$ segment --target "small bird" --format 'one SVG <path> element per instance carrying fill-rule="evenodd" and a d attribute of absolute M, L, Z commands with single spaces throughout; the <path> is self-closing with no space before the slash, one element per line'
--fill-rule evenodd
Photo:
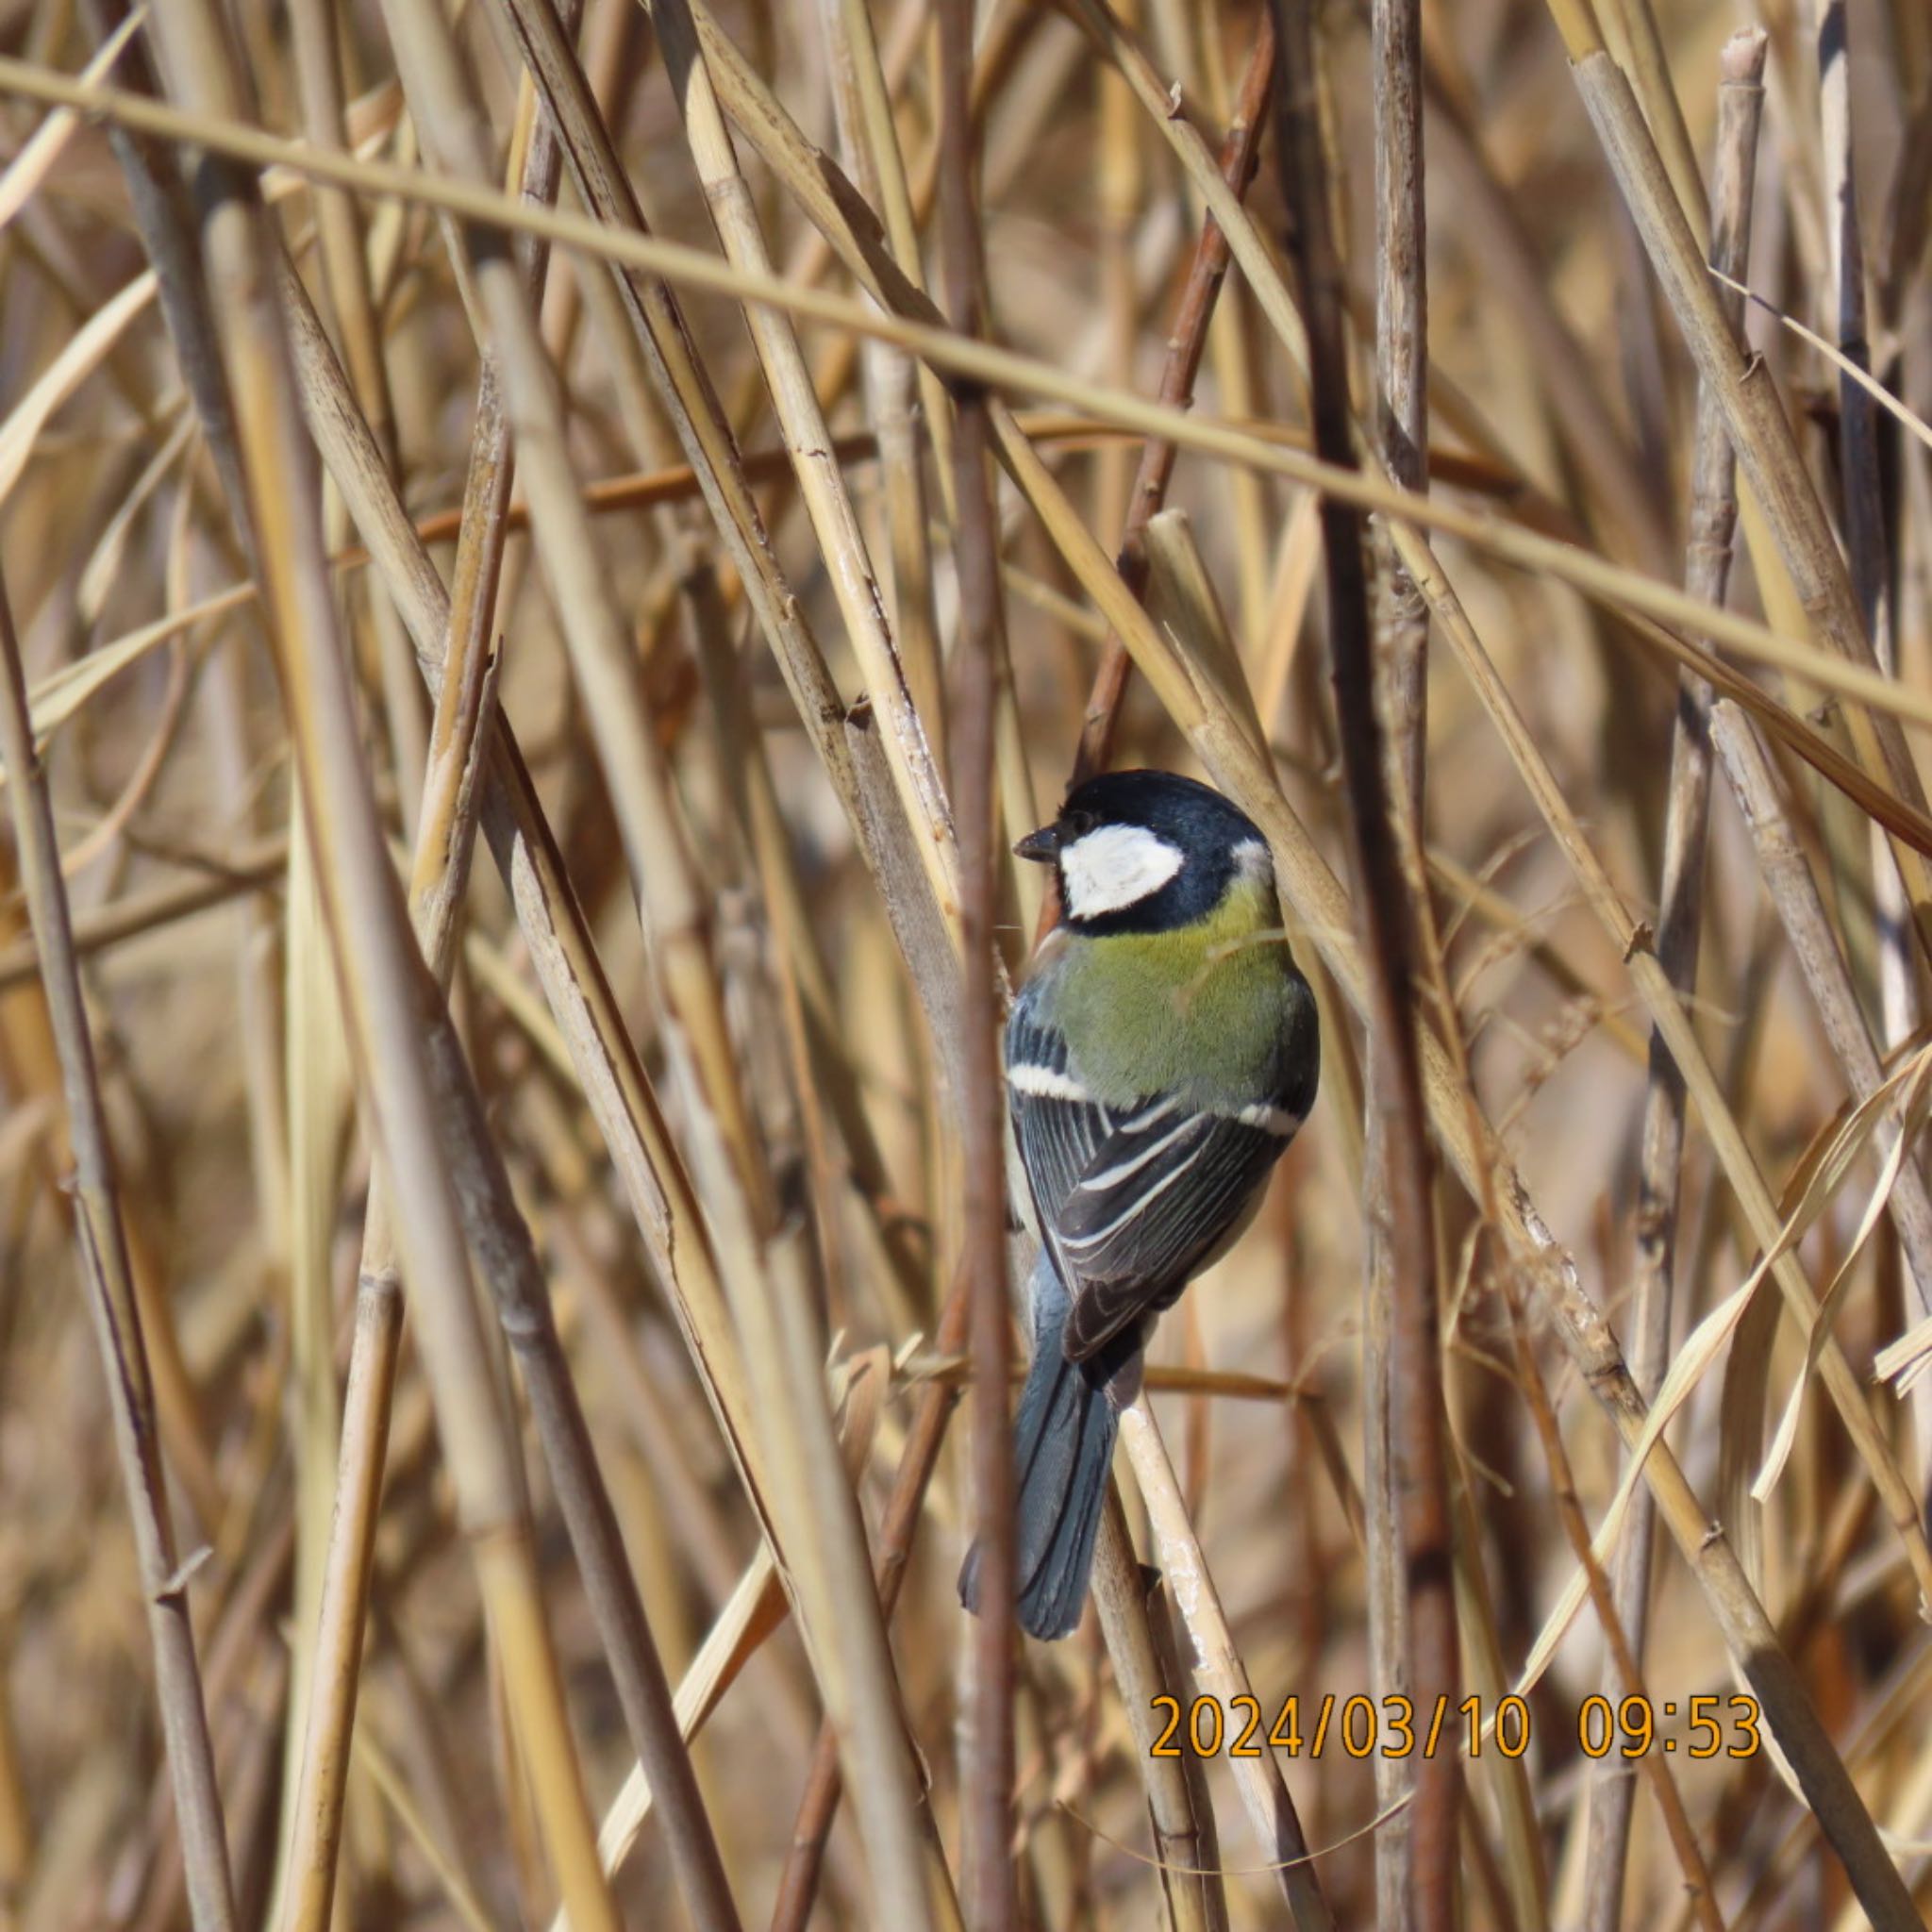
<path fill-rule="evenodd" d="M 1033 1357 L 1015 1424 L 1017 1615 L 1022 1627 L 1043 1641 L 1070 1634 L 1080 1620 L 1121 1409 L 1139 1392 L 1143 1347 L 1159 1314 L 1239 1236 L 1258 1205 L 1268 1174 L 1310 1109 L 1317 1091 L 1320 1049 L 1316 1004 L 1282 931 L 1270 851 L 1257 825 L 1216 791 L 1171 773 L 1127 770 L 1079 785 L 1054 822 L 1015 845 L 1018 856 L 1057 866 L 1061 916 L 1040 948 L 1006 1028 L 1006 1068 L 1011 1120 L 1042 1249 L 1032 1277 Z M 973 1546 L 958 1580 L 962 1602 L 979 1609 L 979 1548 Z"/>

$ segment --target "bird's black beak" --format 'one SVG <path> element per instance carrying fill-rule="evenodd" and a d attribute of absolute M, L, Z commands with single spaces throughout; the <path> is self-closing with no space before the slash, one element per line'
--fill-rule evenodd
<path fill-rule="evenodd" d="M 1051 862 L 1056 858 L 1060 841 L 1058 825 L 1048 825 L 1033 832 L 1019 841 L 1012 848 L 1015 855 L 1024 858 L 1039 862 Z"/>

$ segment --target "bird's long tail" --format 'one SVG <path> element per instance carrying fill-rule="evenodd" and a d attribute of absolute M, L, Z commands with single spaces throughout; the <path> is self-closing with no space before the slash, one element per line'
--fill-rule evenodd
<path fill-rule="evenodd" d="M 1034 1351 L 1015 1425 L 1017 1618 L 1022 1627 L 1040 1640 L 1055 1640 L 1072 1633 L 1081 1619 L 1118 1425 L 1118 1399 L 1134 1391 L 1119 1386 L 1120 1371 L 1139 1357 L 1138 1337 L 1087 1363 L 1068 1362 L 1060 1342 L 1070 1302 L 1057 1274 L 1042 1256 L 1033 1279 Z M 969 1609 L 979 1610 L 979 1545 L 973 1545 L 958 1580 L 961 1598 Z"/>

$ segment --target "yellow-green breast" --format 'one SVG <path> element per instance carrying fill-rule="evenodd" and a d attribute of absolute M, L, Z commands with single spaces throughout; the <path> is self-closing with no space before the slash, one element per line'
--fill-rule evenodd
<path fill-rule="evenodd" d="M 1312 1047 L 1314 1018 L 1311 994 L 1292 962 L 1273 892 L 1256 880 L 1237 879 L 1218 908 L 1204 920 L 1175 931 L 1089 937 L 1064 932 L 1065 953 L 1049 967 L 1042 1019 L 1060 1027 L 1068 1042 L 1070 1067 L 1098 1101 L 1120 1107 L 1141 1095 L 1177 1090 L 1197 1105 L 1230 1110 L 1279 1091 Z"/>

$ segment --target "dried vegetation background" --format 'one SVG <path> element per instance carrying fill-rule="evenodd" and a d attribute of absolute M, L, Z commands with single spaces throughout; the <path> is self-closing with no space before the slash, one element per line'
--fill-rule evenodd
<path fill-rule="evenodd" d="M 1390 0 L 1353 4 L 675 0 L 3 1 L 0 19 L 0 1925 L 42 1928 L 608 1925 L 1901 1927 L 1932 1897 L 1924 1396 L 1910 1387 L 1932 1291 L 1924 1122 L 1930 636 L 1932 28 L 1919 0 Z M 1041 880 L 1003 855 L 1058 802 L 1077 757 L 1208 772 L 1263 823 L 1326 1022 L 1323 1097 L 1244 1243 L 1163 1324 L 1082 1633 L 1044 1648 L 963 1616 L 952 1579 L 1004 1450 L 1005 1253 L 991 962 L 1022 969 Z M 1162 1692 L 1294 1707 L 1301 1747 L 1233 1761 L 1237 1707 L 1209 1763 L 1150 1757 Z M 1432 1756 L 1392 1757 L 1396 1694 L 1449 1713 Z M 1724 1749 L 1693 1760 L 1692 1697 L 1718 1699 Z"/>

